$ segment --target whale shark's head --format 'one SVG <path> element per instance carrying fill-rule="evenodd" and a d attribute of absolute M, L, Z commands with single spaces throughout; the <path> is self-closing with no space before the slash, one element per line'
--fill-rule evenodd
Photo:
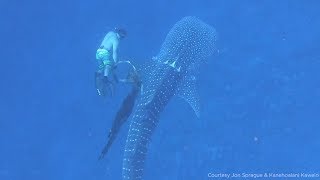
<path fill-rule="evenodd" d="M 216 40 L 217 38 L 215 29 L 199 19 L 194 17 L 189 16 L 183 18 L 174 25 L 169 32 L 166 37 L 157 56 L 144 68 L 142 69 L 143 79 L 143 89 L 144 103 L 151 102 L 157 90 L 167 91 L 162 93 L 178 95 L 187 101 L 192 107 L 198 117 L 200 113 L 199 98 L 197 91 L 197 76 L 199 72 L 199 67 L 206 58 L 215 52 Z"/>
<path fill-rule="evenodd" d="M 173 64 L 177 68 L 186 69 L 191 66 L 198 65 L 207 57 L 211 55 L 215 51 L 216 33 L 215 29 L 211 26 L 201 21 L 194 17 L 189 16 L 184 18 L 175 24 L 168 34 L 161 48 L 159 54 L 155 57 L 160 62 Z"/>

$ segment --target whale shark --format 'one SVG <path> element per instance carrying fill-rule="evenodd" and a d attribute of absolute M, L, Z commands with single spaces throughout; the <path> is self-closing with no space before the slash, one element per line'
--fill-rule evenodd
<path fill-rule="evenodd" d="M 217 36 L 214 28 L 196 17 L 188 16 L 175 23 L 167 35 L 162 45 L 158 54 L 146 64 L 150 64 L 144 68 L 142 75 L 142 90 L 132 117 L 130 123 L 126 142 L 124 152 L 122 174 L 122 179 L 127 180 L 139 180 L 143 179 L 144 166 L 148 149 L 148 145 L 151 141 L 152 135 L 158 125 L 161 114 L 174 95 L 183 98 L 191 106 L 197 117 L 200 117 L 199 100 L 196 84 L 200 65 L 210 56 L 215 52 L 216 42 Z"/>

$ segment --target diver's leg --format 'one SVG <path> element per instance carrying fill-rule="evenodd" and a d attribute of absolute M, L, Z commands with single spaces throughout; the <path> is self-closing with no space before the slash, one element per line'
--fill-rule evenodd
<path fill-rule="evenodd" d="M 106 65 L 104 71 L 104 82 L 109 89 L 110 89 L 111 95 L 112 97 L 114 93 L 114 85 L 110 78 L 110 76 L 112 73 L 112 67 L 110 65 Z"/>
<path fill-rule="evenodd" d="M 95 86 L 98 93 L 98 95 L 103 96 L 105 96 L 107 91 L 107 84 L 105 83 L 105 79 L 104 75 L 105 67 L 104 63 L 101 61 L 99 61 L 98 69 L 95 73 Z"/>
<path fill-rule="evenodd" d="M 111 66 L 110 65 L 106 65 L 104 71 L 104 75 L 105 77 L 109 77 L 109 76 L 111 72 Z"/>
<path fill-rule="evenodd" d="M 98 70 L 98 71 L 95 72 L 95 87 L 97 91 L 98 95 L 103 96 L 105 96 L 105 86 L 107 86 L 103 83 L 103 79 L 104 77 L 103 72 L 102 72 Z"/>

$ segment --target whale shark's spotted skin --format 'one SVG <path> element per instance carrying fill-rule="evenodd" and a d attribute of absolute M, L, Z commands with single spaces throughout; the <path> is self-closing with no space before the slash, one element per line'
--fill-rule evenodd
<path fill-rule="evenodd" d="M 196 95 L 195 82 L 196 78 L 195 73 L 202 60 L 212 54 L 215 50 L 216 33 L 214 29 L 200 20 L 194 17 L 185 17 L 174 25 L 168 34 L 161 48 L 159 53 L 152 61 L 152 65 L 145 69 L 143 84 L 143 91 L 130 124 L 124 155 L 122 175 L 124 180 L 138 180 L 143 179 L 143 173 L 148 144 L 159 121 L 159 116 L 174 95 L 178 95 L 184 98 L 191 106 L 197 115 L 199 115 L 198 98 Z"/>

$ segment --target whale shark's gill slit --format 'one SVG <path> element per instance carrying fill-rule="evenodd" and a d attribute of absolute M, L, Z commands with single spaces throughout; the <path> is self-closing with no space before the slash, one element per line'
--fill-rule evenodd
<path fill-rule="evenodd" d="M 131 121 L 125 148 L 123 163 L 123 169 L 122 174 L 124 179 L 136 180 L 143 179 L 143 173 L 148 144 L 154 131 L 158 124 L 159 120 L 159 116 L 174 95 L 178 95 L 187 100 L 197 114 L 199 112 L 198 103 L 198 98 L 195 97 L 196 91 L 195 87 L 196 73 L 194 73 L 194 68 L 200 64 L 204 58 L 212 54 L 215 50 L 216 33 L 214 29 L 200 20 L 194 17 L 185 17 L 174 25 L 166 37 L 158 55 L 152 59 L 151 64 L 144 70 L 143 81 L 143 91 L 137 105 L 135 112 Z"/>

